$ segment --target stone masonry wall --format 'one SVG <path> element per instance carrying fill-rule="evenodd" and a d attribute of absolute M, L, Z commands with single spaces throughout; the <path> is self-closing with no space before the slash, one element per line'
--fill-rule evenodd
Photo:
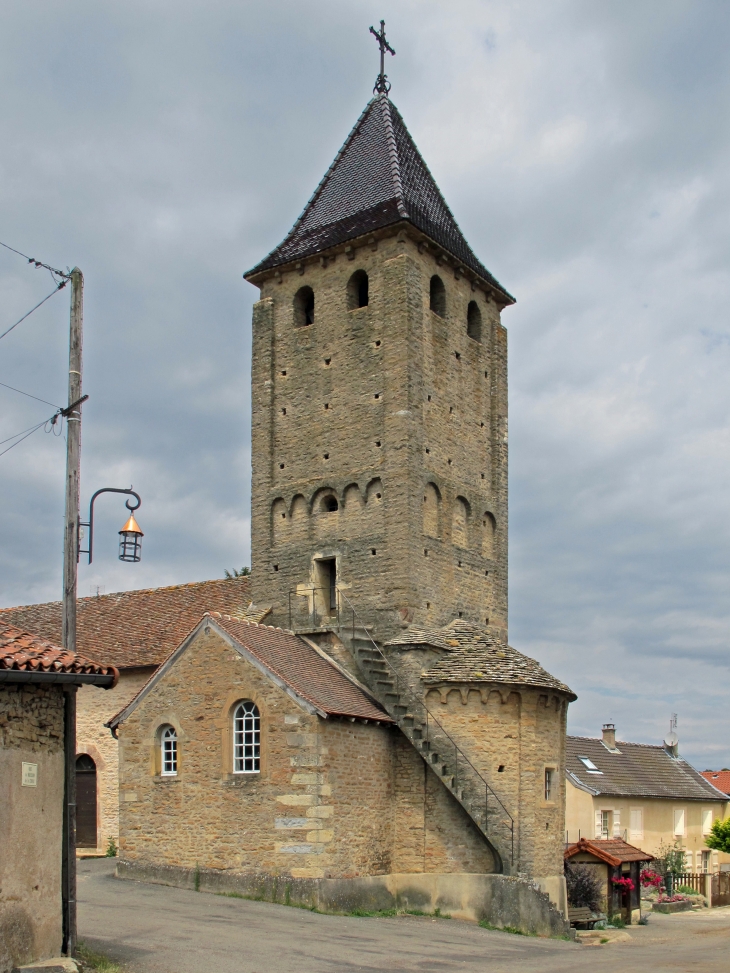
<path fill-rule="evenodd" d="M 443 625 L 457 615 L 507 633 L 507 552 L 506 337 L 496 305 L 439 257 L 402 232 L 352 249 L 350 255 L 335 253 L 264 280 L 253 323 L 252 533 L 254 601 L 274 605 L 273 622 L 288 626 L 303 629 L 321 623 L 329 608 L 310 592 L 323 584 L 313 560 L 336 557 L 338 580 L 357 610 L 384 637 L 408 622 Z M 364 308 L 348 308 L 348 282 L 355 270 L 368 273 L 370 303 Z M 315 300 L 314 323 L 303 327 L 295 324 L 295 297 L 302 286 L 312 287 Z M 446 309 L 443 318 L 429 309 L 429 281 L 437 274 L 445 285 Z M 481 313 L 481 342 L 467 335 L 467 308 L 473 300 Z"/>
<path fill-rule="evenodd" d="M 383 873 L 389 870 L 392 851 L 392 730 L 384 726 L 321 719 L 304 711 L 291 697 L 217 636 L 201 634 L 119 729 L 120 751 L 120 854 L 125 860 L 307 878 Z M 262 765 L 260 774 L 232 774 L 231 715 L 234 704 L 241 699 L 252 699 L 261 711 Z M 159 726 L 173 724 L 179 737 L 179 761 L 177 777 L 161 777 L 156 766 Z"/>
<path fill-rule="evenodd" d="M 135 669 L 122 669 L 117 685 L 112 689 L 104 689 L 94 686 L 81 686 L 77 695 L 77 754 L 86 753 L 95 761 L 97 772 L 97 852 L 105 852 L 110 838 L 119 839 L 119 811 L 118 743 L 104 724 L 132 699 L 154 671 L 154 666 Z M 86 853 L 94 849 L 84 849 Z"/>
<path fill-rule="evenodd" d="M 444 685 L 428 689 L 426 702 L 449 734 L 468 755 L 475 767 L 490 784 L 515 820 L 515 841 L 516 871 L 537 878 L 562 875 L 565 793 L 565 760 L 564 747 L 567 704 L 562 697 L 544 690 L 521 687 L 516 691 L 504 686 Z M 545 799 L 545 769 L 552 770 L 550 801 Z"/>
<path fill-rule="evenodd" d="M 64 693 L 59 686 L 1 684 L 0 689 L 0 784 L 2 792 L 2 826 L 0 830 L 0 972 L 35 960 L 60 955 L 62 934 L 61 881 L 61 859 L 64 786 Z M 36 786 L 23 786 L 23 762 L 33 764 L 37 769 Z"/>

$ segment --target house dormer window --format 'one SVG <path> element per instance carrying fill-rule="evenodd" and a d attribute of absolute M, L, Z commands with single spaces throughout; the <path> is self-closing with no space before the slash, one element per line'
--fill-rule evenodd
<path fill-rule="evenodd" d="M 602 771 L 600 771 L 590 758 L 583 756 L 579 756 L 579 760 L 583 763 L 588 772 L 594 774 L 601 774 L 602 776 Z"/>

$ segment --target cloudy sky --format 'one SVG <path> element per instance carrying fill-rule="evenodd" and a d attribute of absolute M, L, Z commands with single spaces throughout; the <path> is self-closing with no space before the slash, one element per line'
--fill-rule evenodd
<path fill-rule="evenodd" d="M 79 594 L 208 579 L 249 562 L 250 312 L 256 291 L 240 276 L 285 235 L 368 99 L 377 69 L 377 47 L 367 28 L 383 16 L 397 56 L 387 64 L 396 102 L 474 250 L 519 301 L 503 315 L 510 336 L 510 641 L 572 685 L 580 698 L 571 708 L 570 732 L 595 736 L 610 718 L 624 739 L 659 743 L 675 711 L 683 753 L 701 766 L 730 766 L 730 278 L 730 69 L 730 5 L 720 0 L 418 0 L 268 0 L 128 0 L 123 4 L 42 0 L 4 6 L 0 58 L 0 241 L 57 267 L 81 266 L 86 278 L 82 503 L 98 486 L 133 486 L 143 494 L 144 561 L 134 567 L 116 561 L 116 534 L 125 518 L 120 498 L 99 500 L 95 563 L 80 569 Z M 64 441 L 40 430 L 0 458 L 3 522 L 0 556 L 0 605 L 60 597 Z M 52 403 L 47 405 L 0 387 L 0 440 L 33 426 L 66 402 L 68 289 L 55 296 L 0 342 L 0 380 Z M 52 290 L 50 275 L 0 248 L 0 332 Z"/>

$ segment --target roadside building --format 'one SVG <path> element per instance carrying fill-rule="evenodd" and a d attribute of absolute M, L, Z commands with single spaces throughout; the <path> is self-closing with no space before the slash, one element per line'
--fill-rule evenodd
<path fill-rule="evenodd" d="M 728 798 L 679 755 L 676 736 L 662 746 L 617 742 L 614 724 L 604 724 L 601 739 L 568 736 L 566 744 L 566 842 L 573 843 L 582 838 L 607 840 L 620 837 L 654 855 L 659 854 L 660 846 L 671 847 L 678 843 L 685 851 L 685 863 L 688 872 L 717 872 L 723 862 L 730 857 L 706 848 L 705 841 L 713 822 L 727 815 Z"/>
<path fill-rule="evenodd" d="M 724 769 L 717 771 L 713 771 L 709 770 L 701 772 L 703 777 L 714 787 L 719 790 L 730 798 L 730 770 Z"/>
<path fill-rule="evenodd" d="M 267 613 L 252 611 L 249 606 L 249 578 L 244 576 L 158 588 L 121 592 L 79 599 L 77 610 L 77 645 L 80 655 L 101 659 L 118 670 L 119 680 L 111 691 L 103 692 L 93 685 L 83 685 L 77 697 L 77 728 L 78 810 L 77 847 L 81 854 L 105 853 L 110 839 L 118 842 L 118 748 L 104 724 L 137 693 L 164 659 L 175 649 L 205 611 L 222 611 L 235 617 L 261 618 Z M 0 623 L 12 623 L 52 642 L 59 640 L 61 631 L 62 602 L 53 602 L 0 609 Z"/>
<path fill-rule="evenodd" d="M 73 816 L 75 771 L 75 707 L 78 688 L 112 690 L 119 676 L 113 666 L 99 664 L 69 652 L 44 639 L 0 619 L 0 973 L 23 964 L 58 956 L 64 947 L 68 929 L 75 929 L 75 868 Z"/>

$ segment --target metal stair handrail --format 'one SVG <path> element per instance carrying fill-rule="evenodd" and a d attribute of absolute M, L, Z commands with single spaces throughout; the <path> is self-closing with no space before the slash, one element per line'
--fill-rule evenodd
<path fill-rule="evenodd" d="M 405 696 L 426 712 L 426 734 L 428 739 L 429 731 L 429 717 L 454 749 L 455 761 L 454 781 L 458 780 L 459 757 L 469 767 L 485 787 L 485 834 L 488 834 L 488 795 L 491 794 L 508 819 L 511 843 L 511 862 L 514 863 L 514 819 L 497 794 L 429 708 L 424 699 L 420 698 L 407 684 L 405 694 L 401 689 L 401 678 L 397 669 L 390 661 L 380 647 L 373 639 L 366 624 L 359 618 L 353 605 L 342 590 L 338 590 L 338 594 L 347 604 L 352 613 L 353 621 L 353 639 L 355 635 L 355 622 L 363 629 L 378 654 L 395 678 L 396 686 L 399 695 Z M 341 616 L 338 604 L 338 622 Z"/>

